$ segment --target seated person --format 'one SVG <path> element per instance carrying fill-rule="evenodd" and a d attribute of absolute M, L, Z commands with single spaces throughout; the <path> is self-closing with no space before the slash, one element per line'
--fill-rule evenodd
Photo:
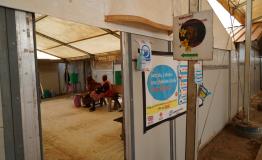
<path fill-rule="evenodd" d="M 86 90 L 88 93 L 84 96 L 83 97 L 82 102 L 83 100 L 83 104 L 87 107 L 90 107 L 90 102 L 91 104 L 92 100 L 90 96 L 90 93 L 96 89 L 97 88 L 101 87 L 101 84 L 95 81 L 92 77 L 93 76 L 88 76 L 87 79 L 87 83 Z"/>
<path fill-rule="evenodd" d="M 91 97 L 93 101 L 93 105 L 90 109 L 90 111 L 95 111 L 95 101 L 97 101 L 101 99 L 102 98 L 107 97 L 112 95 L 112 89 L 111 84 L 107 79 L 107 75 L 103 75 L 102 79 L 103 81 L 101 85 L 101 87 L 100 87 L 95 90 L 91 92 L 90 97 Z"/>
<path fill-rule="evenodd" d="M 91 93 L 93 91 L 97 88 L 101 87 L 101 84 L 95 81 L 92 77 L 93 76 L 88 76 L 87 81 L 87 83 L 86 90 Z"/>

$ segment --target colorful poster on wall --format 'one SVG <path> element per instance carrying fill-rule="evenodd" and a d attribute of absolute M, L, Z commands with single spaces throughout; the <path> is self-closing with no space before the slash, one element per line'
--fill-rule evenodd
<path fill-rule="evenodd" d="M 186 86 L 187 80 L 187 62 L 182 62 L 174 61 L 172 57 L 168 56 L 152 56 L 151 69 L 152 70 L 143 72 L 143 90 L 144 94 L 143 98 L 144 114 L 144 132 L 164 122 L 172 119 L 180 115 L 185 113 L 186 109 L 186 104 L 187 84 Z M 180 103 L 179 99 L 183 99 Z"/>
<path fill-rule="evenodd" d="M 203 77 L 202 66 L 200 62 L 196 63 L 194 65 L 194 80 L 197 85 L 199 85 L 203 84 Z"/>
<path fill-rule="evenodd" d="M 187 62 L 183 61 L 178 61 L 178 70 L 177 68 L 178 74 L 178 101 L 179 105 L 181 105 L 187 103 L 187 76 L 188 72 L 187 67 Z"/>

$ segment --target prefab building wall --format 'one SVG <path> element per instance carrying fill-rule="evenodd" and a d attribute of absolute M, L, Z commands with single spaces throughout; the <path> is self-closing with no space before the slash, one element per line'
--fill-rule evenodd
<path fill-rule="evenodd" d="M 236 50 L 232 50 L 232 51 L 215 48 L 213 54 L 213 61 L 203 61 L 203 68 L 204 86 L 211 91 L 211 95 L 204 101 L 204 105 L 199 109 L 198 130 L 198 137 L 200 144 L 199 149 L 203 147 L 223 129 L 237 113 L 239 108 L 237 101 L 242 101 L 242 97 L 237 97 L 238 87 L 238 83 L 239 77 L 242 77 L 243 68 L 240 68 L 238 73 L 238 53 L 243 54 Z M 130 109 L 134 127 L 132 127 L 134 140 L 133 139 L 134 149 L 133 155 L 136 160 L 149 159 L 166 159 L 185 160 L 186 126 L 186 115 L 181 116 L 172 121 L 166 122 L 156 127 L 145 133 L 143 131 L 143 98 L 141 87 L 142 89 L 142 76 L 140 72 L 135 70 L 135 62 L 133 59 L 132 64 L 132 95 L 133 109 Z M 168 51 L 169 47 L 168 41 L 132 34 L 126 34 L 130 36 L 129 41 L 124 43 L 129 45 L 130 48 L 128 53 L 137 54 L 138 45 L 137 41 L 142 40 L 147 40 L 151 42 L 152 46 L 152 50 L 163 51 Z M 252 51 L 254 56 L 251 65 L 251 70 L 253 77 L 251 80 L 254 84 L 250 86 L 254 88 L 252 92 L 253 95 L 259 91 L 260 75 L 259 58 L 257 53 Z M 170 58 L 173 59 L 172 55 Z M 241 89 L 239 85 L 239 90 Z"/>
<path fill-rule="evenodd" d="M 238 82 L 238 91 L 239 99 L 238 97 L 239 110 L 241 110 L 243 109 L 244 91 L 244 70 L 245 50 L 245 44 L 243 43 L 239 43 L 238 46 L 236 54 L 234 58 L 238 56 L 239 56 L 239 60 L 234 60 L 234 63 L 232 67 L 232 75 L 235 75 L 234 86 L 235 90 L 232 91 L 237 94 L 236 89 L 237 89 L 236 85 Z M 250 93 L 251 97 L 252 97 L 258 93 L 260 91 L 261 87 L 261 82 L 260 84 L 261 78 L 261 59 L 259 55 L 259 50 L 253 46 L 251 49 L 251 52 L 250 57 L 251 55 L 250 62 Z M 239 77 L 236 77 L 235 73 L 239 73 Z M 239 71 L 236 69 L 239 68 Z M 231 97 L 234 98 L 235 96 Z"/>
<path fill-rule="evenodd" d="M 91 66 L 92 76 L 94 80 L 98 82 L 102 82 L 102 77 L 103 75 L 107 75 L 109 81 L 113 84 L 115 84 L 115 75 L 116 71 L 121 71 L 121 64 L 116 63 L 112 61 L 105 61 L 107 62 L 99 61 L 92 61 Z"/>
<path fill-rule="evenodd" d="M 43 89 L 44 90 L 48 90 L 55 95 L 61 94 L 60 93 L 59 78 L 59 74 L 58 63 L 47 62 L 45 63 L 40 61 L 39 63 L 38 61 L 38 71 L 40 83 Z"/>
<path fill-rule="evenodd" d="M 44 62 L 40 61 L 38 64 L 39 68 L 38 72 L 40 81 L 43 89 L 48 89 L 54 96 L 64 94 L 66 94 L 68 90 L 67 91 L 67 86 L 65 80 L 65 73 L 66 63 L 50 62 Z M 84 90 L 85 90 L 85 86 L 86 76 L 91 73 L 90 68 L 90 66 L 86 65 L 86 61 L 75 61 L 77 62 L 72 62 L 68 63 L 68 70 L 69 74 L 72 73 L 77 73 L 78 75 L 78 79 L 79 83 L 76 86 L 76 92 L 80 92 Z"/>

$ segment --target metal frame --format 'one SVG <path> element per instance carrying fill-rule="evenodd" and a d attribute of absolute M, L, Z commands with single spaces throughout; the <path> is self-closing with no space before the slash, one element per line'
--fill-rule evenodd
<path fill-rule="evenodd" d="M 25 159 L 25 155 L 24 140 L 22 124 L 22 108 L 21 110 L 22 103 L 20 89 L 19 69 L 20 67 L 18 55 L 17 41 L 16 10 L 5 8 L 0 8 L 0 18 L 2 19 L 0 22 L 1 28 L 0 35 L 1 33 L 0 40 L 1 51 L 0 58 L 0 76 L 1 90 L 3 113 L 4 132 L 5 146 L 5 155 L 6 159 L 10 160 L 14 160 L 18 159 L 21 160 Z"/>
<path fill-rule="evenodd" d="M 42 131 L 41 110 L 40 106 L 41 98 L 41 93 L 39 92 L 41 92 L 38 88 L 37 93 L 37 102 L 39 122 L 39 132 L 40 142 L 41 146 L 40 144 L 41 156 L 41 160 L 45 159 L 44 158 L 43 147 L 43 138 Z M 33 34 L 34 44 L 35 61 L 35 70 L 38 71 L 37 55 L 36 40 L 36 34 Z M 40 86 L 40 81 L 39 74 L 40 73 L 36 72 L 36 85 L 37 87 Z M 35 19 L 35 15 L 36 14 L 32 13 L 33 19 L 33 32 L 35 33 L 36 28 L 35 28 L 36 23 L 34 23 L 38 20 Z M 59 85 L 59 92 L 60 90 L 60 84 Z M 44 18 L 46 17 L 42 17 L 42 19 Z M 60 83 L 60 79 L 59 82 Z"/>
<path fill-rule="evenodd" d="M 251 20 L 254 22 L 257 22 L 261 20 L 262 20 L 262 16 L 259 16 Z"/>
<path fill-rule="evenodd" d="M 232 99 L 231 101 L 232 93 L 232 73 L 231 75 L 232 69 L 232 61 L 231 57 L 232 55 L 231 51 L 228 51 L 229 55 L 228 53 L 229 58 L 228 56 L 229 60 L 229 65 L 228 70 L 229 68 L 229 86 L 228 90 L 229 88 L 228 103 L 229 108 L 228 111 L 228 119 L 229 117 L 228 121 L 232 120 L 231 119 L 232 107 Z"/>
<path fill-rule="evenodd" d="M 9 160 L 15 160 L 15 146 L 14 133 L 13 128 L 14 130 L 13 121 L 12 106 L 11 101 L 12 101 L 11 97 L 10 80 L 9 63 L 7 35 L 6 16 L 6 9 L 2 7 L 0 7 L 0 69 L 0 82 L 1 88 L 0 93 L 1 91 L 2 107 L 3 117 L 4 135 L 4 139 L 5 145 L 4 143 L 5 149 L 4 147 L 5 153 L 5 158 Z"/>
<path fill-rule="evenodd" d="M 246 26 L 245 51 L 245 60 L 244 77 L 244 106 L 245 116 L 245 120 L 248 124 L 249 121 L 249 117 L 250 101 L 250 56 L 252 41 L 251 43 L 252 25 L 252 0 L 247 0 L 246 13 Z"/>
<path fill-rule="evenodd" d="M 122 61 L 122 68 L 123 78 L 124 94 L 123 98 L 124 102 L 124 118 L 125 138 L 125 160 L 135 160 L 135 145 L 134 124 L 134 113 L 133 92 L 133 86 L 132 59 L 131 38 L 131 34 L 129 33 L 121 32 L 121 41 Z"/>
<path fill-rule="evenodd" d="M 173 135 L 177 134 L 175 132 L 177 131 L 174 131 L 175 127 L 176 119 L 172 120 L 169 122 L 170 127 L 169 125 L 170 129 L 170 160 L 174 160 L 174 159 L 176 155 L 176 148 L 174 148 L 174 145 L 176 145 L 176 137 Z M 172 48 L 171 45 L 172 47 L 172 43 L 170 40 L 168 43 L 168 52 L 171 52 Z M 175 156 L 174 154 L 175 152 Z"/>

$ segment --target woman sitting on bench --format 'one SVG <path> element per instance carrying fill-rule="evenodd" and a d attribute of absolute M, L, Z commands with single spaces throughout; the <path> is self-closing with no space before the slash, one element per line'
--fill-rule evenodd
<path fill-rule="evenodd" d="M 112 91 L 111 83 L 107 80 L 107 75 L 103 75 L 102 78 L 103 81 L 101 85 L 102 85 L 102 86 L 91 92 L 90 97 L 92 98 L 93 102 L 92 102 L 93 104 L 91 108 L 90 109 L 91 113 L 93 110 L 94 112 L 96 108 L 95 107 L 95 102 L 100 100 L 101 98 L 108 97 L 112 96 L 113 92 Z"/>
<path fill-rule="evenodd" d="M 92 77 L 93 76 L 88 76 L 87 79 L 87 84 L 86 88 L 87 94 L 84 95 L 82 100 L 84 105 L 87 107 L 88 107 L 92 106 L 89 104 L 92 103 L 92 98 L 90 97 L 90 93 L 96 89 L 97 88 L 101 87 L 101 84 L 95 81 Z"/>

